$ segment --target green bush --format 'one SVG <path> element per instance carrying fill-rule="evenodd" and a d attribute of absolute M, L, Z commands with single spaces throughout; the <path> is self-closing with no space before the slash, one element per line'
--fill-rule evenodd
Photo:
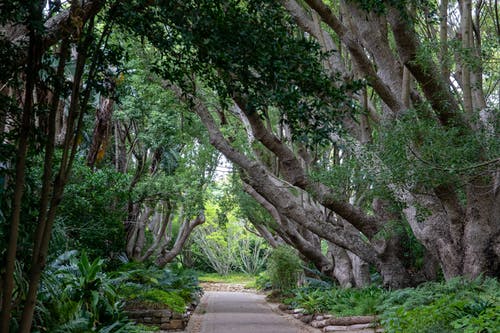
<path fill-rule="evenodd" d="M 261 272 L 257 277 L 255 283 L 257 289 L 260 290 L 268 290 L 272 288 L 272 285 L 271 280 L 268 273 L 266 272 Z"/>
<path fill-rule="evenodd" d="M 280 246 L 272 250 L 272 251 L 268 261 L 268 273 L 273 289 L 280 291 L 284 291 L 296 288 L 299 278 L 301 270 L 301 262 L 294 250 L 287 246 Z"/>
<path fill-rule="evenodd" d="M 83 161 L 79 160 L 75 162 L 70 180 L 66 186 L 63 198 L 59 207 L 56 224 L 53 234 L 54 238 L 51 243 L 50 254 L 60 255 L 61 249 L 74 248 L 85 248 L 91 258 L 97 257 L 108 258 L 122 251 L 125 245 L 125 233 L 123 222 L 126 217 L 127 211 L 126 207 L 128 183 L 127 176 L 120 173 L 111 168 L 104 167 L 94 171 L 87 167 Z"/>

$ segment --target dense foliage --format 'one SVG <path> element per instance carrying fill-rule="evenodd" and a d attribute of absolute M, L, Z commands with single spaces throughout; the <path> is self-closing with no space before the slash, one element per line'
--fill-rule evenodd
<path fill-rule="evenodd" d="M 336 287 L 323 284 L 322 286 L 308 284 L 294 291 L 294 297 L 285 299 L 285 303 L 297 308 L 302 308 L 308 313 L 327 313 L 339 316 L 377 315 L 386 332 L 396 333 L 401 332 L 482 332 L 493 333 L 497 331 L 500 323 L 498 316 L 500 308 L 500 287 L 498 281 L 491 279 L 478 280 L 471 282 L 457 279 L 447 282 L 424 284 L 416 288 L 410 288 L 389 291 L 374 286 L 361 289 L 340 289 Z"/>
<path fill-rule="evenodd" d="M 500 29 L 497 1 L 410 1 L 232 0 L 114 1 L 92 0 L 84 1 L 3 1 L 0 7 L 0 332 L 61 331 L 133 332 L 121 306 L 167 307 L 181 312 L 199 290 L 192 273 L 174 270 L 169 263 L 227 274 L 234 271 L 260 275 L 259 282 L 285 292 L 296 287 L 303 272 L 325 280 L 298 290 L 291 302 L 311 312 L 330 312 L 340 315 L 377 313 L 388 332 L 491 331 L 498 327 L 498 281 L 478 278 L 500 276 L 500 181 L 498 33 Z M 331 281 L 354 289 L 326 288 Z M 412 289 L 392 290 L 444 279 Z M 118 257 L 131 262 L 119 270 Z"/>

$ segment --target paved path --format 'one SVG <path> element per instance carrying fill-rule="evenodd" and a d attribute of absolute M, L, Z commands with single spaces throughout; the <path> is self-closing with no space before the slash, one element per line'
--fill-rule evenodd
<path fill-rule="evenodd" d="M 195 313 L 192 317 L 188 326 L 187 332 L 192 333 L 315 333 L 320 331 L 312 328 L 295 319 L 272 308 L 265 300 L 265 296 L 247 292 L 214 292 L 210 291 L 205 293 Z"/>

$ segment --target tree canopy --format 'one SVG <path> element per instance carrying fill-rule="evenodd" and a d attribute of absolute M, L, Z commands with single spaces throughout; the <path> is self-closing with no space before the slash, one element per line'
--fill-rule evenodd
<path fill-rule="evenodd" d="M 500 235 L 499 44 L 500 25 L 497 2 L 464 0 L 374 1 L 281 0 L 121 1 L 90 0 L 86 1 L 5 1 L 0 4 L 0 220 L 2 308 L 0 332 L 7 332 L 13 305 L 21 314 L 20 332 L 30 332 L 40 279 L 48 258 L 58 255 L 65 246 L 95 247 L 88 253 L 116 259 L 122 250 L 133 261 L 152 260 L 162 267 L 179 255 L 188 263 L 189 235 L 194 232 L 194 242 L 210 241 L 228 246 L 220 237 L 238 233 L 244 225 L 274 248 L 284 243 L 296 249 L 303 260 L 342 286 L 365 286 L 375 271 L 386 287 L 401 288 L 441 278 L 500 276 Z M 16 295 L 16 261 L 30 286 L 24 295 Z M 255 249 L 259 238 L 247 237 L 228 247 Z M 233 168 L 223 183 L 218 172 L 223 156 Z M 240 256 L 237 262 L 250 270 L 249 257 Z M 222 182 L 227 192 L 224 196 L 213 195 Z M 268 254 L 257 252 L 252 266 Z M 226 229 L 219 229 L 227 217 L 232 221 Z M 225 214 L 213 214 L 214 206 Z"/>

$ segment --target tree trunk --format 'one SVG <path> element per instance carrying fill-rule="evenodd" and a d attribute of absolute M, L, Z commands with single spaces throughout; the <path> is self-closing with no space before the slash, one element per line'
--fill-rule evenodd
<path fill-rule="evenodd" d="M 35 308 L 40 279 L 46 262 L 53 225 L 55 221 L 57 208 L 61 201 L 65 185 L 69 176 L 78 145 L 77 139 L 82 129 L 84 105 L 88 102 L 90 90 L 86 91 L 81 100 L 80 98 L 84 69 L 87 57 L 87 53 L 89 45 L 89 40 L 80 40 L 79 51 L 76 60 L 76 65 L 72 88 L 68 120 L 68 127 L 65 138 L 59 170 L 54 182 L 51 200 L 45 220 L 41 219 L 36 231 L 33 252 L 33 258 L 29 278 L 29 288 L 22 314 L 19 333 L 30 333 Z M 92 26 L 88 29 L 92 30 Z"/>
<path fill-rule="evenodd" d="M 448 0 L 441 0 L 440 7 L 440 48 L 439 59 L 441 66 L 441 72 L 444 80 L 449 82 L 450 74 L 450 70 L 448 62 Z"/>
<path fill-rule="evenodd" d="M 153 243 L 145 253 L 140 259 L 139 261 L 142 262 L 148 259 L 158 248 L 163 240 L 164 240 L 167 228 L 172 222 L 173 216 L 172 208 L 169 202 L 165 206 L 164 204 L 165 211 L 162 212 L 159 219 L 158 218 L 159 229 L 157 233 L 153 232 Z"/>
<path fill-rule="evenodd" d="M 161 254 L 156 260 L 156 264 L 160 267 L 164 267 L 168 263 L 172 261 L 181 251 L 185 243 L 192 232 L 196 226 L 203 224 L 205 221 L 205 217 L 202 211 L 196 218 L 190 221 L 186 220 L 182 225 L 174 245 L 171 250 L 162 249 Z"/>
<path fill-rule="evenodd" d="M 478 179 L 470 183 L 467 190 L 467 199 L 468 205 L 466 215 L 466 222 L 464 230 L 464 237 L 463 241 L 464 255 L 463 267 L 465 276 L 471 279 L 478 278 L 481 274 L 495 276 L 495 269 L 499 264 L 498 257 L 495 257 L 488 253 L 491 246 L 494 241 L 494 237 L 500 233 L 500 217 L 498 214 L 498 208 L 494 206 L 499 204 L 492 192 L 492 178 L 489 179 Z"/>
<path fill-rule="evenodd" d="M 353 276 L 356 287 L 361 288 L 365 287 L 371 284 L 371 278 L 370 274 L 369 265 L 360 258 L 351 252 L 347 251 L 351 261 Z"/>
<path fill-rule="evenodd" d="M 26 74 L 26 80 L 24 101 L 19 139 L 17 150 L 16 159 L 15 178 L 14 193 L 12 199 L 12 211 L 7 251 L 5 258 L 5 270 L 3 280 L 2 303 L 2 310 L 0 318 L 0 333 L 8 333 L 9 329 L 11 310 L 12 294 L 14 286 L 14 269 L 15 265 L 20 222 L 21 205 L 24 192 L 27 151 L 33 116 L 33 97 L 41 55 L 40 52 L 40 38 L 35 31 L 36 29 L 32 27 L 30 31 L 29 43 L 28 64 Z M 31 20 L 35 20 L 40 14 L 34 3 L 32 6 Z"/>
<path fill-rule="evenodd" d="M 104 157 L 106 150 L 112 126 L 112 115 L 114 107 L 114 101 L 108 97 L 101 97 L 99 107 L 96 113 L 92 141 L 87 156 L 87 165 L 91 168 Z M 113 89 L 111 89 L 111 94 Z"/>
<path fill-rule="evenodd" d="M 114 126 L 115 135 L 114 133 L 115 147 L 115 152 L 114 156 L 115 160 L 115 169 L 121 173 L 125 173 L 127 169 L 127 153 L 125 144 L 126 138 L 123 132 L 122 126 L 120 121 L 116 120 Z"/>
<path fill-rule="evenodd" d="M 341 287 L 346 288 L 354 287 L 355 285 L 353 273 L 353 269 L 350 258 L 346 250 L 330 242 L 328 244 L 328 250 L 330 255 L 333 259 L 334 265 L 334 269 L 333 274 L 336 279 L 339 283 Z"/>
<path fill-rule="evenodd" d="M 466 57 L 471 57 L 472 55 L 470 51 L 472 50 L 471 46 L 472 36 L 472 15 L 471 13 L 472 9 L 472 5 L 471 0 L 461 0 L 461 22 L 462 44 L 463 51 L 466 55 Z M 470 59 L 463 59 L 462 64 L 462 81 L 463 97 L 464 109 L 469 118 L 473 117 L 472 116 L 473 110 L 472 97 L 471 74 L 471 67 L 469 64 Z"/>

